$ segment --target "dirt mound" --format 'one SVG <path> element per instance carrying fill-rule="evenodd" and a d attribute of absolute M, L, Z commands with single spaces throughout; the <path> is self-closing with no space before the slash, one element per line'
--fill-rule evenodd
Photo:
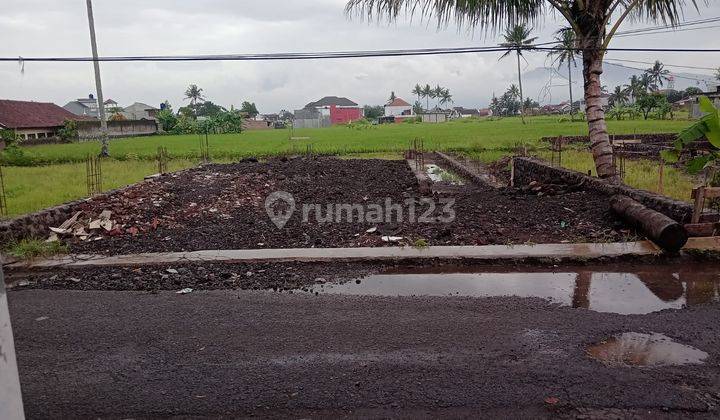
<path fill-rule="evenodd" d="M 209 165 L 196 169 L 162 177 L 152 182 L 140 184 L 106 200 L 87 202 L 81 210 L 92 216 L 111 211 L 118 231 L 95 241 L 69 240 L 73 252 L 114 254 L 211 249 L 390 246 L 397 242 L 406 244 L 423 243 L 430 245 L 473 245 L 572 241 L 623 240 L 628 233 L 610 212 L 607 198 L 583 191 L 571 192 L 550 197 L 534 195 L 517 190 L 500 190 L 468 184 L 449 190 L 435 191 L 432 197 L 437 204 L 440 199 L 454 200 L 455 220 L 449 223 L 436 222 L 443 209 L 439 203 L 429 219 L 433 223 L 416 223 L 409 221 L 382 223 L 342 219 L 324 222 L 310 215 L 308 223 L 303 222 L 303 204 L 318 204 L 321 210 L 314 215 L 327 216 L 326 205 L 349 204 L 386 207 L 387 202 L 404 205 L 407 216 L 409 203 L 415 203 L 418 217 L 430 207 L 418 191 L 416 179 L 405 161 L 367 160 L 344 160 L 332 158 L 296 158 L 292 159 L 274 159 L 267 162 L 246 161 L 228 165 Z M 295 200 L 296 210 L 283 229 L 278 229 L 265 212 L 265 198 L 275 191 L 289 192 Z M 387 235 L 402 237 L 402 241 L 382 240 Z"/>

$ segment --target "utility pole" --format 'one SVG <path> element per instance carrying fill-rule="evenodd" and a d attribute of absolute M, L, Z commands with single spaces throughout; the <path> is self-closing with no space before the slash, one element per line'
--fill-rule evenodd
<path fill-rule="evenodd" d="M 2 268 L 2 264 L 0 264 L 0 347 L 2 350 L 2 357 L 0 357 L 0 418 L 11 420 L 21 420 L 25 418 L 18 372 L 13 336 L 13 332 L 11 327 L 9 311 Z"/>
<path fill-rule="evenodd" d="M 100 72 L 94 22 L 92 6 L 92 0 L 86 0 L 89 26 L 92 52 L 93 58 L 96 89 L 98 105 L 98 109 L 100 120 L 100 138 L 102 145 L 100 157 L 109 157 L 108 142 L 108 136 L 107 121 L 104 106 L 104 102 Z"/>

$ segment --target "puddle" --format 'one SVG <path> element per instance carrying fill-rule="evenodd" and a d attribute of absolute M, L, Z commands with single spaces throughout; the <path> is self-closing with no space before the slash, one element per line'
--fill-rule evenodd
<path fill-rule="evenodd" d="M 489 272 L 487 266 L 479 272 L 472 268 L 456 269 L 452 272 L 444 272 L 433 269 L 397 270 L 369 276 L 362 279 L 341 284 L 314 285 L 309 291 L 330 294 L 386 296 L 456 296 L 479 297 L 509 296 L 542 298 L 561 305 L 608 313 L 629 314 L 644 314 L 669 309 L 679 309 L 693 305 L 720 302 L 720 266 L 704 265 L 700 271 L 683 267 L 685 271 L 673 271 L 673 267 L 645 267 L 633 272 L 609 272 L 593 271 L 587 267 L 575 270 L 569 268 L 556 272 Z"/>
<path fill-rule="evenodd" d="M 657 333 L 645 334 L 629 332 L 611 338 L 598 344 L 589 347 L 587 351 L 591 357 L 610 366 L 638 366 L 642 367 L 665 366 L 678 366 L 692 364 L 702 364 L 709 354 L 690 346 L 678 343 L 666 336 Z"/>
<path fill-rule="evenodd" d="M 464 181 L 463 178 L 438 166 L 434 164 L 425 164 L 426 173 L 432 182 L 446 182 L 450 183 L 454 185 L 464 185 Z"/>

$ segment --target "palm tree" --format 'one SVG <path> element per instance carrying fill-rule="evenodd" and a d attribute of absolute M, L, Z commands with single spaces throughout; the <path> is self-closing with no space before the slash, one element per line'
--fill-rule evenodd
<path fill-rule="evenodd" d="M 511 95 L 513 99 L 520 99 L 521 97 L 521 95 L 517 85 L 513 84 L 508 88 L 507 92 Z"/>
<path fill-rule="evenodd" d="M 600 78 L 603 72 L 603 60 L 610 43 L 617 31 L 628 18 L 677 25 L 683 17 L 682 7 L 689 4 L 698 9 L 698 3 L 708 4 L 709 0 L 493 0 L 466 0 L 460 1 L 438 0 L 349 0 L 345 10 L 349 14 L 354 12 L 372 19 L 387 17 L 392 20 L 399 17 L 418 13 L 427 18 L 434 16 L 442 26 L 453 20 L 462 25 L 495 31 L 522 23 L 533 24 L 542 20 L 549 11 L 553 10 L 567 21 L 576 33 L 578 50 L 582 51 L 585 99 L 590 141 L 598 176 L 611 182 L 619 182 L 613 161 L 613 151 L 609 139 L 600 90 L 601 85 Z"/>
<path fill-rule="evenodd" d="M 391 91 L 390 98 L 389 96 L 388 104 L 391 103 L 397 98 L 394 91 Z"/>
<path fill-rule="evenodd" d="M 437 108 L 439 108 L 440 102 L 440 98 L 441 100 L 444 90 L 439 84 L 433 89 L 432 98 L 437 100 L 436 107 Z"/>
<path fill-rule="evenodd" d="M 450 103 L 453 103 L 452 96 L 450 93 L 449 89 L 446 88 L 442 90 L 440 97 L 440 104 L 443 105 Z"/>
<path fill-rule="evenodd" d="M 633 75 L 630 79 L 630 83 L 626 86 L 625 90 L 633 102 L 647 91 L 646 87 L 643 86 L 643 82 L 637 75 Z"/>
<path fill-rule="evenodd" d="M 660 87 L 664 86 L 664 81 L 670 81 L 670 74 L 669 70 L 665 69 L 663 63 L 658 60 L 656 60 L 652 67 L 646 70 L 645 71 L 651 81 L 650 86 L 654 91 L 659 90 Z"/>
<path fill-rule="evenodd" d="M 621 86 L 616 86 L 612 94 L 610 95 L 609 102 L 612 105 L 623 105 L 628 102 L 629 92 Z"/>
<path fill-rule="evenodd" d="M 504 35 L 505 42 L 500 44 L 502 47 L 506 47 L 509 49 L 499 58 L 502 59 L 508 56 L 513 52 L 515 52 L 517 57 L 517 64 L 519 87 L 519 94 L 522 102 L 523 92 L 521 72 L 521 58 L 523 49 L 528 49 L 537 39 L 537 37 L 530 37 L 532 30 L 523 23 L 514 26 L 507 29 Z M 524 104 L 521 105 L 521 117 L 523 124 L 525 123 L 524 116 Z"/>
<path fill-rule="evenodd" d="M 197 106 L 196 106 L 198 102 L 202 102 L 206 99 L 203 95 L 203 89 L 198 87 L 196 84 L 191 84 L 188 88 L 185 93 L 185 99 L 190 100 L 191 105 L 194 110 L 197 118 Z"/>
<path fill-rule="evenodd" d="M 646 93 L 651 89 L 653 85 L 653 81 L 651 77 L 648 73 L 643 73 L 640 77 L 640 87 L 642 88 L 642 92 L 641 95 Z"/>
<path fill-rule="evenodd" d="M 419 102 L 421 97 L 423 93 L 423 88 L 418 84 L 416 84 L 411 93 L 417 96 L 417 102 Z"/>
<path fill-rule="evenodd" d="M 422 95 L 426 100 L 426 110 L 430 111 L 429 110 L 429 100 L 433 94 L 433 90 L 428 83 L 422 89 Z"/>
<path fill-rule="evenodd" d="M 556 40 L 558 49 L 549 52 L 548 56 L 553 58 L 559 69 L 564 63 L 567 63 L 568 71 L 568 79 L 571 120 L 574 120 L 573 96 L 572 67 L 576 67 L 576 59 L 579 55 L 579 52 L 576 48 L 576 39 L 574 30 L 570 27 L 566 27 L 559 30 L 556 34 L 555 40 Z"/>

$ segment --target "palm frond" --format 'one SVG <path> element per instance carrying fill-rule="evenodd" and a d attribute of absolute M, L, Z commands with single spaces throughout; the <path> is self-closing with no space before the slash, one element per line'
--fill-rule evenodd
<path fill-rule="evenodd" d="M 423 20 L 436 20 L 439 27 L 447 26 L 450 22 L 454 22 L 461 26 L 481 28 L 495 32 L 507 27 L 523 23 L 533 24 L 541 18 L 548 7 L 546 0 L 349 0 L 345 8 L 347 16 L 356 16 L 372 21 L 380 21 L 385 19 L 393 21 L 403 16 L 418 16 Z"/>

